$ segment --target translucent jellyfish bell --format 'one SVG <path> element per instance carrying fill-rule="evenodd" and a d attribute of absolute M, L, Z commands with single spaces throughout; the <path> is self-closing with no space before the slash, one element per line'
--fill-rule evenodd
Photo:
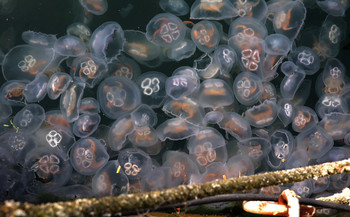
<path fill-rule="evenodd" d="M 273 26 L 276 33 L 285 35 L 286 36 L 292 41 L 295 39 L 304 23 L 304 21 L 306 17 L 306 9 L 304 5 L 301 1 L 297 0 L 299 1 L 289 1 L 286 3 L 275 13 L 273 21 Z"/>
<path fill-rule="evenodd" d="M 70 177 L 72 172 L 72 168 L 69 162 L 65 160 L 65 154 L 62 150 L 56 149 L 51 149 L 47 147 L 43 147 L 39 148 L 35 148 L 27 154 L 24 166 L 28 172 L 28 175 L 26 176 L 26 180 L 28 191 L 33 193 L 46 192 L 50 191 L 55 188 L 62 186 L 67 183 Z"/>
<path fill-rule="evenodd" d="M 270 34 L 272 35 L 268 35 L 265 39 L 265 51 L 266 55 L 264 59 L 263 69 L 262 74 L 261 78 L 265 81 L 269 81 L 275 78 L 276 76 L 276 71 L 281 61 L 287 54 L 290 50 L 292 46 L 292 42 L 285 36 L 281 34 Z"/>
<path fill-rule="evenodd" d="M 51 48 L 53 47 L 57 39 L 55 35 L 50 35 L 39 32 L 29 31 L 24 31 L 22 34 L 22 39 L 28 44 L 35 46 L 39 46 Z"/>
<path fill-rule="evenodd" d="M 318 82 L 322 84 L 320 84 L 320 87 L 324 85 L 322 93 L 325 93 L 340 94 L 345 84 L 345 80 L 346 69 L 342 62 L 335 58 L 329 58 L 326 63 L 324 67 L 324 69 L 320 76 L 319 80 L 323 80 Z"/>
<path fill-rule="evenodd" d="M 141 70 L 139 64 L 134 60 L 130 58 L 123 55 L 122 55 L 118 57 L 118 60 L 115 60 L 108 64 L 108 74 L 111 76 L 119 76 L 127 78 L 131 80 L 135 81 L 137 77 L 141 74 Z"/>
<path fill-rule="evenodd" d="M 89 12 L 96 15 L 100 15 L 104 14 L 107 10 L 108 8 L 108 4 L 107 0 L 79 0 L 80 3 L 82 7 Z"/>
<path fill-rule="evenodd" d="M 185 38 L 185 39 L 168 49 L 166 54 L 169 59 L 178 61 L 189 58 L 190 57 L 194 54 L 196 50 L 196 46 L 194 42 L 192 40 Z"/>
<path fill-rule="evenodd" d="M 146 27 L 146 36 L 149 41 L 159 46 L 164 47 L 171 47 L 182 41 L 185 37 L 186 31 L 186 27 L 179 18 L 172 14 L 166 13 L 161 13 L 152 18 L 149 22 Z"/>
<path fill-rule="evenodd" d="M 19 81 L 15 80 L 13 81 L 8 81 L 3 84 L 0 89 L 0 94 L 1 92 L 0 99 L 1 103 L 5 103 L 10 105 L 13 106 L 25 106 L 26 102 L 25 100 L 24 91 L 25 88 L 28 83 L 28 81 Z"/>
<path fill-rule="evenodd" d="M 100 83 L 97 92 L 97 98 L 100 104 L 102 110 L 106 116 L 112 119 L 115 119 L 122 115 L 127 113 L 131 111 L 135 108 L 140 104 L 141 100 L 140 92 L 136 84 L 132 81 L 128 79 L 122 77 L 116 76 L 112 76 L 114 77 L 109 77 Z"/>
<path fill-rule="evenodd" d="M 174 187 L 178 185 L 185 184 L 189 184 L 191 175 L 199 175 L 199 171 L 197 165 L 191 160 L 189 155 L 183 152 L 175 151 L 166 151 L 163 155 L 163 164 L 162 166 L 171 168 L 170 169 L 170 180 L 168 188 L 169 187 Z"/>
<path fill-rule="evenodd" d="M 85 138 L 89 136 L 93 133 L 95 132 L 99 125 L 101 119 L 100 115 L 96 114 L 82 114 L 84 115 L 80 115 L 78 119 L 74 122 L 73 128 L 73 132 L 75 136 L 82 138 Z"/>
<path fill-rule="evenodd" d="M 332 52 L 328 52 L 334 54 L 331 56 L 336 56 L 338 52 L 339 48 L 339 44 L 343 41 L 345 37 L 347 24 L 346 25 L 345 19 L 341 17 L 327 16 L 325 20 L 322 25 L 319 36 L 319 39 L 320 43 L 324 43 L 328 45 L 329 45 L 329 50 L 332 50 Z"/>
<path fill-rule="evenodd" d="M 192 4 L 191 8 L 190 17 L 192 19 L 203 19 L 218 20 L 222 20 L 228 18 L 236 17 L 239 13 L 237 11 L 229 0 L 197 0 Z"/>
<path fill-rule="evenodd" d="M 148 105 L 152 107 L 153 108 L 157 108 L 161 107 L 166 99 L 166 91 L 165 87 L 166 85 L 166 81 L 168 77 L 164 74 L 160 72 L 152 71 L 144 73 L 138 77 L 136 83 L 141 91 L 141 99 L 143 103 Z"/>
<path fill-rule="evenodd" d="M 213 128 L 204 128 L 199 130 L 198 134 L 190 138 L 187 144 L 187 146 L 190 155 L 195 161 L 202 170 L 211 163 L 216 162 L 226 162 L 227 158 L 227 152 L 225 139 L 223 137 L 218 131 Z"/>
<path fill-rule="evenodd" d="M 312 184 L 310 180 L 305 180 L 305 181 L 294 183 L 291 188 L 296 194 L 303 198 L 306 198 L 310 196 L 313 192 L 313 188 Z"/>
<path fill-rule="evenodd" d="M 267 35 L 267 30 L 265 26 L 259 20 L 249 17 L 243 17 L 235 20 L 230 24 L 229 35 L 229 39 L 228 43 L 236 52 L 239 61 L 239 65 L 242 71 L 255 72 L 260 73 L 262 69 L 262 62 L 264 54 L 264 39 Z"/>
<path fill-rule="evenodd" d="M 250 124 L 241 116 L 239 114 L 232 112 L 225 112 L 223 115 L 223 119 L 217 124 L 219 125 L 221 129 L 223 129 L 232 136 L 236 138 L 238 140 L 247 139 L 251 137 L 252 133 Z"/>
<path fill-rule="evenodd" d="M 102 59 L 90 54 L 73 59 L 71 74 L 73 78 L 83 80 L 87 87 L 92 88 L 103 79 L 107 72 L 108 68 L 106 62 Z"/>
<path fill-rule="evenodd" d="M 100 141 L 92 137 L 87 138 L 78 140 L 72 147 L 70 151 L 70 161 L 74 169 L 78 172 L 83 175 L 93 175 L 108 162 L 109 156 L 106 151 L 105 147 L 100 143 Z"/>
<path fill-rule="evenodd" d="M 295 145 L 295 141 L 293 135 L 288 131 L 283 129 L 279 129 L 279 130 L 274 131 L 270 138 L 270 140 L 272 148 L 271 152 L 268 154 L 268 158 L 267 162 L 270 167 L 274 169 L 283 169 L 287 161 L 290 157 L 294 150 Z"/>
<path fill-rule="evenodd" d="M 215 180 L 224 180 L 227 178 L 228 174 L 228 172 L 226 164 L 222 162 L 214 162 L 209 165 L 205 167 L 205 171 L 199 176 L 201 176 L 199 181 L 195 182 L 196 183 L 202 183 L 211 182 Z M 191 183 L 192 185 L 192 181 L 191 179 Z"/>
<path fill-rule="evenodd" d="M 270 100 L 265 100 L 262 104 L 255 106 L 252 107 L 246 110 L 245 115 L 246 120 L 253 126 L 256 127 L 260 128 L 265 127 L 270 125 L 274 122 L 277 117 L 278 111 L 277 106 L 275 102 Z"/>
<path fill-rule="evenodd" d="M 175 140 L 180 140 L 185 139 L 197 134 L 199 129 L 198 128 L 198 127 L 189 123 L 184 119 L 178 118 L 172 118 L 174 119 L 169 119 L 166 121 L 162 123 L 156 128 L 157 134 L 159 138 L 161 141 L 165 141 L 166 139 Z"/>
<path fill-rule="evenodd" d="M 85 44 L 80 38 L 70 35 L 66 35 L 57 39 L 56 43 L 54 45 L 55 53 L 56 51 L 59 55 L 64 56 L 75 57 L 80 56 L 85 54 L 86 50 L 87 49 Z"/>
<path fill-rule="evenodd" d="M 339 95 L 327 93 L 320 97 L 315 106 L 315 109 L 318 115 L 322 118 L 327 114 L 334 113 L 332 112 L 343 113 L 348 113 L 349 111 L 349 107 L 348 109 L 345 103 Z"/>
<path fill-rule="evenodd" d="M 63 151 L 66 155 L 63 159 L 68 159 L 68 153 L 71 147 L 75 142 L 75 138 L 71 130 L 62 126 L 58 125 L 52 127 L 48 127 L 44 125 L 36 131 L 34 135 L 35 135 L 35 139 L 34 140 L 38 147 L 48 147 L 51 149 L 58 149 Z"/>
<path fill-rule="evenodd" d="M 295 108 L 295 112 L 293 113 L 292 120 L 292 124 L 293 130 L 297 132 L 301 132 L 309 129 L 315 127 L 318 122 L 318 118 L 316 112 L 312 109 L 308 107 L 304 106 L 296 106 Z"/>
<path fill-rule="evenodd" d="M 47 85 L 47 89 L 48 97 L 53 100 L 57 99 L 68 87 L 72 81 L 72 79 L 70 75 L 66 73 L 62 72 L 55 72 L 50 78 Z"/>
<path fill-rule="evenodd" d="M 278 105 L 280 106 L 278 116 L 279 120 L 280 119 L 284 126 L 285 126 L 289 125 L 292 121 L 292 116 L 295 109 L 291 102 L 287 99 L 282 98 L 282 99 L 279 100 Z"/>
<path fill-rule="evenodd" d="M 131 111 L 130 116 L 132 120 L 135 127 L 154 126 L 157 124 L 158 119 L 156 114 L 149 105 L 142 104 L 132 112 Z"/>
<path fill-rule="evenodd" d="M 67 89 L 63 94 L 60 99 L 60 109 L 63 115 L 64 115 L 68 122 L 72 122 L 78 119 L 79 115 L 79 111 L 80 101 L 82 97 L 84 92 L 85 84 L 81 80 L 77 80 L 73 82 L 72 82 Z"/>
<path fill-rule="evenodd" d="M 323 129 L 320 127 L 316 126 L 308 130 L 306 130 L 302 132 L 296 137 L 297 145 L 297 150 L 304 150 L 311 159 L 316 159 L 321 157 L 325 154 L 332 148 L 334 143 L 332 137 Z"/>
<path fill-rule="evenodd" d="M 125 42 L 124 32 L 119 24 L 115 22 L 109 21 L 111 22 L 106 22 L 99 26 L 93 33 L 91 37 L 89 46 L 91 50 L 92 54 L 96 56 L 105 60 L 109 63 L 118 56 L 123 49 Z"/>
<path fill-rule="evenodd" d="M 90 40 L 91 35 L 91 31 L 89 27 L 83 23 L 78 22 L 74 22 L 76 23 L 73 23 L 68 26 L 66 31 L 67 35 L 72 35 L 78 37 L 83 41 L 86 43 Z"/>
<path fill-rule="evenodd" d="M 32 133 L 39 129 L 45 119 L 45 111 L 42 106 L 41 106 L 37 104 L 29 104 L 23 108 L 18 112 L 16 114 L 13 120 L 13 124 L 18 127 L 19 127 L 20 130 L 28 133 Z"/>
<path fill-rule="evenodd" d="M 54 54 L 54 50 L 49 48 L 40 47 L 36 47 L 29 45 L 18 45 L 10 50 L 5 56 L 2 65 L 2 69 L 3 75 L 6 80 L 23 80 L 21 79 L 29 80 L 33 80 L 36 75 L 44 71 L 47 67 L 53 60 Z"/>
<path fill-rule="evenodd" d="M 233 87 L 234 95 L 235 95 L 237 100 L 242 104 L 247 106 L 255 104 L 260 98 L 262 96 L 263 88 L 261 80 L 258 76 L 252 73 L 248 72 L 244 72 L 237 75 L 234 81 Z"/>
<path fill-rule="evenodd" d="M 253 17 L 259 20 L 263 20 L 266 16 L 268 10 L 267 5 L 265 1 L 253 0 L 231 0 L 232 3 L 238 12 L 238 15 L 241 17 L 246 16 Z"/>
<path fill-rule="evenodd" d="M 254 173 L 254 167 L 253 163 L 250 158 L 244 155 L 236 155 L 230 158 L 229 158 L 226 165 L 227 165 L 228 172 L 229 174 L 228 178 L 237 178 L 242 176 L 246 176 L 253 175 Z"/>
<path fill-rule="evenodd" d="M 271 143 L 267 139 L 259 137 L 250 137 L 252 138 L 245 139 L 238 142 L 239 149 L 251 159 L 254 164 L 254 167 L 257 168 L 259 167 L 263 158 L 268 155 L 271 150 Z"/>
<path fill-rule="evenodd" d="M 160 0 L 159 3 L 160 7 L 166 12 L 171 13 L 177 16 L 181 16 L 185 15 L 189 13 L 189 7 L 187 3 L 183 0 Z"/>
<path fill-rule="evenodd" d="M 129 179 L 129 180 L 133 180 L 138 179 L 145 176 L 151 169 L 152 163 L 152 161 L 148 154 L 139 149 L 133 148 L 128 148 L 130 149 L 125 149 L 119 153 L 118 157 L 118 161 L 122 167 L 122 169 Z"/>
<path fill-rule="evenodd" d="M 170 100 L 165 103 L 162 109 L 167 114 L 175 116 L 185 120 L 190 123 L 196 125 L 201 125 L 204 115 L 204 110 L 200 103 L 197 100 L 189 98 L 181 98 L 183 99 L 175 100 Z"/>
<path fill-rule="evenodd" d="M 120 117 L 112 124 L 112 125 L 109 131 L 108 138 L 108 143 L 110 147 L 113 151 L 118 151 L 122 149 L 126 144 L 127 136 L 131 134 L 134 130 L 133 121 L 130 116 L 131 115 L 125 115 Z"/>
<path fill-rule="evenodd" d="M 93 176 L 92 183 L 92 190 L 94 195 L 99 197 L 112 196 L 117 196 L 121 194 L 126 193 L 129 191 L 129 182 L 128 178 L 125 174 L 121 169 L 121 166 L 117 160 L 112 160 L 107 163 L 102 169 L 98 170 L 96 174 Z"/>
<path fill-rule="evenodd" d="M 226 106 L 232 104 L 234 100 L 234 95 L 232 90 L 226 82 L 220 79 L 210 79 L 203 81 L 200 86 L 198 93 L 198 97 L 200 104 L 204 107 L 208 107 L 214 109 L 214 110 L 220 107 Z"/>
<path fill-rule="evenodd" d="M 160 56 L 161 52 L 161 51 L 160 47 L 152 43 L 146 38 L 146 34 L 144 32 L 132 30 L 126 30 L 125 33 L 126 42 L 124 46 L 124 50 L 122 50 L 137 61 L 143 63 L 148 61 L 152 61 L 156 59 Z"/>
<path fill-rule="evenodd" d="M 158 167 L 146 174 L 146 176 L 141 179 L 141 181 L 143 188 L 147 191 L 159 190 L 166 189 L 170 180 L 170 168 L 166 167 Z"/>
<path fill-rule="evenodd" d="M 235 52 L 232 48 L 227 45 L 219 45 L 215 50 L 214 54 L 213 55 L 214 62 L 216 62 L 219 67 L 220 73 L 222 75 L 229 74 L 230 72 L 237 60 L 237 56 Z"/>
<path fill-rule="evenodd" d="M 319 7 L 324 11 L 330 15 L 335 16 L 344 16 L 345 12 L 349 6 L 348 1 L 334 0 L 317 0 L 316 2 Z"/>
<path fill-rule="evenodd" d="M 212 52 L 218 45 L 220 41 L 221 35 L 215 24 L 209 21 L 205 20 L 197 23 L 192 27 L 191 34 L 191 38 L 198 48 L 200 50 L 203 52 L 208 53 Z"/>
<path fill-rule="evenodd" d="M 195 80 L 188 76 L 184 75 L 173 75 L 166 80 L 166 89 L 167 95 L 176 100 L 188 96 L 194 92 L 198 89 L 198 84 Z"/>
<path fill-rule="evenodd" d="M 283 98 L 289 99 L 293 99 L 293 97 L 303 81 L 305 77 L 305 73 L 304 71 L 299 69 L 294 63 L 290 61 L 287 61 L 283 63 L 281 67 L 281 71 L 285 74 L 285 76 L 282 81 L 280 87 L 280 91 Z"/>
<path fill-rule="evenodd" d="M 297 48 L 292 52 L 288 55 L 288 59 L 293 62 L 296 63 L 294 64 L 306 73 L 304 74 L 310 75 L 314 74 L 319 70 L 320 66 L 320 61 L 318 55 L 310 48 L 301 46 Z"/>
<path fill-rule="evenodd" d="M 82 98 L 80 102 L 79 113 L 88 114 L 95 114 L 100 113 L 100 108 L 99 104 L 95 98 L 91 97 L 86 97 L 88 98 Z"/>
<path fill-rule="evenodd" d="M 43 100 L 47 93 L 47 91 L 48 77 L 43 73 L 39 73 L 41 74 L 36 75 L 35 79 L 27 84 L 25 89 L 24 89 L 23 93 L 27 102 L 38 102 L 42 100 Z"/>
<path fill-rule="evenodd" d="M 339 140 L 344 139 L 345 135 L 350 132 L 350 123 L 349 125 L 350 118 L 350 114 L 338 113 L 333 112 L 335 113 L 326 114 L 325 116 L 318 125 L 324 129 L 327 133 L 329 135 L 334 139 L 332 140 Z"/>

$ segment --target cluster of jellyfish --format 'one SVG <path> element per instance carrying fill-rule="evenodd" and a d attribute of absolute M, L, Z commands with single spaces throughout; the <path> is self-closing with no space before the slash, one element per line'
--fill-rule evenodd
<path fill-rule="evenodd" d="M 181 185 L 200 183 L 276 170 L 288 169 L 350 158 L 350 85 L 344 64 L 336 58 L 346 34 L 346 24 L 343 16 L 350 2 L 337 0 L 315 1 L 213 0 L 196 0 L 190 8 L 184 0 L 161 0 L 158 5 L 165 11 L 154 16 L 143 31 L 123 29 L 116 21 L 105 22 L 93 31 L 85 23 L 74 23 L 68 26 L 66 35 L 58 38 L 54 35 L 30 31 L 22 32 L 24 44 L 15 46 L 1 57 L 2 73 L 6 81 L 0 88 L 0 200 L 11 199 L 34 201 L 37 195 L 45 193 L 71 198 L 112 196 L 130 192 L 140 192 L 165 189 Z M 292 184 L 257 189 L 250 192 L 274 195 L 289 187 L 302 197 L 316 197 L 338 191 L 350 185 L 350 173 Z M 304 26 L 307 8 L 318 7 L 327 14 L 318 27 Z M 102 0 L 79 1 L 87 13 L 102 15 L 107 9 L 107 2 Z M 162 72 L 151 70 L 163 64 L 192 58 L 193 66 L 181 65 L 172 72 Z M 45 98 L 59 101 L 59 109 L 47 110 L 40 103 Z M 306 106 L 311 88 L 316 90 L 318 100 L 313 107 Z M 183 21 L 179 17 L 189 14 L 191 21 Z M 152 69 L 142 72 L 140 66 Z M 108 119 L 110 124 L 105 125 L 102 119 Z"/>

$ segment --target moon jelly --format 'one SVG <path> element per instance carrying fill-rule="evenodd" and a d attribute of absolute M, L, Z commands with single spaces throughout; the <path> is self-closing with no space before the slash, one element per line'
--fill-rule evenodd
<path fill-rule="evenodd" d="M 161 13 L 152 18 L 149 22 L 146 27 L 146 36 L 149 41 L 159 46 L 164 47 L 171 47 L 182 41 L 185 37 L 186 31 L 186 27 L 179 18 L 174 15 L 167 13 Z"/>
<path fill-rule="evenodd" d="M 97 93 L 97 98 L 100 104 L 102 110 L 106 116 L 112 119 L 115 119 L 124 114 L 128 113 L 135 108 L 141 103 L 141 98 L 139 90 L 136 84 L 132 81 L 128 79 L 121 77 L 117 76 L 113 76 L 108 78 L 101 82 L 98 88 Z"/>
<path fill-rule="evenodd" d="M 117 58 L 117 57 L 123 49 L 125 41 L 124 33 L 121 27 L 118 23 L 110 21 L 111 22 L 106 22 L 99 26 L 93 33 L 91 37 L 89 45 L 92 53 L 96 56 L 103 59 L 108 63 Z"/>
<path fill-rule="evenodd" d="M 2 69 L 3 75 L 6 80 L 16 80 L 20 79 L 33 80 L 36 75 L 44 71 L 47 67 L 53 60 L 54 54 L 54 50 L 49 48 L 39 47 L 34 46 L 30 45 L 18 45 L 10 50 L 5 56 L 2 65 Z"/>

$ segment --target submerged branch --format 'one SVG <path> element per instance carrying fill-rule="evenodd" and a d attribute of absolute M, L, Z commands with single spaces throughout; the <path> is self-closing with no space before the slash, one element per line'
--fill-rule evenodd
<path fill-rule="evenodd" d="M 132 194 L 125 194 L 114 197 L 79 199 L 74 201 L 64 202 L 49 203 L 38 205 L 33 204 L 8 201 L 0 205 L 0 216 L 57 216 L 61 217 L 70 216 L 104 216 L 117 215 L 123 212 L 156 208 L 161 206 L 179 203 L 184 203 L 187 201 L 199 199 L 222 194 L 227 194 L 239 191 L 252 189 L 276 185 L 283 185 L 289 183 L 299 182 L 308 179 L 318 179 L 316 178 L 350 172 L 350 159 L 328 163 L 287 170 L 263 173 L 250 176 L 246 176 L 224 180 L 219 180 L 207 183 L 191 185 L 186 186 L 182 185 L 174 188 L 164 190 Z"/>

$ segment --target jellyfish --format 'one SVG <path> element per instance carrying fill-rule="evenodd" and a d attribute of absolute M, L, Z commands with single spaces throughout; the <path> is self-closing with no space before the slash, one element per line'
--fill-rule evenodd
<path fill-rule="evenodd" d="M 190 155 L 194 160 L 202 171 L 209 165 L 215 162 L 220 162 L 224 163 L 227 159 L 227 152 L 226 145 L 225 141 L 223 137 L 218 131 L 213 128 L 206 128 L 200 129 L 197 135 L 191 137 L 187 143 L 187 147 Z"/>
<path fill-rule="evenodd" d="M 161 107 L 164 103 L 166 99 L 166 81 L 168 77 L 164 74 L 160 72 L 152 71 L 144 73 L 137 78 L 136 83 L 141 91 L 141 99 L 142 103 L 146 104 L 153 108 L 157 108 Z"/>
<path fill-rule="evenodd" d="M 95 15 L 100 15 L 104 14 L 107 10 L 108 8 L 108 4 L 107 0 L 79 0 L 79 2 L 84 9 L 89 12 Z"/>
<path fill-rule="evenodd" d="M 122 169 L 129 180 L 133 180 L 142 178 L 143 177 L 151 170 L 152 162 L 150 156 L 146 153 L 139 149 L 133 148 L 128 148 L 130 149 L 126 149 L 122 150 L 118 156 L 118 161 L 121 165 Z"/>
<path fill-rule="evenodd" d="M 253 106 L 253 107 L 246 110 L 245 113 L 245 117 L 246 119 L 252 126 L 260 128 L 265 127 L 270 125 L 274 122 L 277 117 L 277 110 L 278 112 L 277 106 L 275 102 L 270 100 L 266 100 L 261 104 L 257 106 Z"/>
<path fill-rule="evenodd" d="M 180 140 L 185 139 L 197 134 L 199 129 L 198 128 L 198 127 L 189 123 L 184 119 L 178 118 L 172 118 L 160 124 L 156 129 L 158 137 L 161 141 L 165 141 L 166 139 L 175 140 Z"/>
<path fill-rule="evenodd" d="M 79 109 L 79 113 L 86 114 L 95 114 L 100 113 L 100 106 L 98 102 L 95 98 L 91 97 L 89 97 L 81 99 Z"/>
<path fill-rule="evenodd" d="M 44 33 L 38 32 L 28 31 L 24 31 L 22 34 L 22 39 L 28 44 L 35 46 L 40 46 L 50 48 L 54 47 L 54 45 L 57 40 L 56 36 L 54 35 L 49 35 Z"/>
<path fill-rule="evenodd" d="M 232 104 L 234 100 L 234 95 L 232 90 L 227 83 L 220 79 L 209 79 L 202 82 L 198 92 L 198 95 L 199 101 L 203 107 L 209 107 L 215 110 L 215 109 Z"/>
<path fill-rule="evenodd" d="M 79 140 L 71 147 L 70 154 L 70 160 L 71 164 L 75 170 L 79 173 L 83 175 L 92 175 L 96 173 L 99 169 L 104 167 L 108 163 L 109 156 L 106 151 L 102 144 L 96 139 L 92 137 L 87 137 L 89 138 L 84 138 Z"/>
<path fill-rule="evenodd" d="M 54 49 L 56 53 L 62 56 L 75 57 L 81 56 L 85 54 L 87 49 L 85 44 L 80 38 L 70 35 L 66 35 L 57 39 L 57 40 L 54 45 Z"/>
<path fill-rule="evenodd" d="M 66 30 L 67 35 L 71 35 L 75 36 L 79 38 L 86 43 L 90 40 L 91 35 L 91 31 L 89 27 L 83 23 L 77 22 L 76 22 L 69 25 Z"/>
<path fill-rule="evenodd" d="M 258 76 L 252 73 L 248 72 L 244 72 L 237 75 L 235 79 L 233 84 L 233 88 L 234 94 L 237 100 L 242 104 L 248 106 L 248 105 L 252 105 L 259 101 L 260 97 L 262 96 L 263 88 L 261 80 Z"/>
<path fill-rule="evenodd" d="M 255 0 L 231 0 L 231 1 L 235 8 L 238 12 L 238 15 L 241 17 L 246 16 L 253 17 L 259 20 L 263 20 L 266 16 L 268 11 L 268 9 L 267 5 L 265 1 Z"/>
<path fill-rule="evenodd" d="M 24 166 L 27 171 L 27 176 L 25 177 L 25 181 L 28 187 L 28 191 L 33 193 L 48 192 L 52 191 L 54 189 L 65 185 L 68 181 L 72 172 L 72 167 L 69 162 L 70 161 L 65 160 L 65 154 L 62 150 L 56 149 L 51 149 L 47 147 L 39 147 L 41 148 L 36 148 L 27 153 L 25 161 Z"/>
<path fill-rule="evenodd" d="M 141 99 L 140 92 L 136 84 L 132 81 L 126 78 L 118 76 L 112 76 L 114 77 L 109 77 L 100 83 L 97 92 L 97 99 L 100 105 L 102 110 L 106 116 L 112 119 L 116 119 L 121 116 L 130 112 L 134 109 L 141 103 Z"/>
<path fill-rule="evenodd" d="M 90 50 L 91 48 L 91 53 L 97 57 L 104 59 L 108 63 L 117 58 L 117 57 L 123 49 L 125 42 L 124 32 L 119 24 L 115 22 L 110 21 L 102 24 L 92 33 L 91 38 L 89 44 Z"/>
<path fill-rule="evenodd" d="M 93 176 L 92 183 L 92 189 L 93 195 L 98 197 L 113 196 L 117 196 L 121 194 L 126 193 L 129 191 L 129 182 L 128 178 L 125 174 L 121 168 L 120 170 L 121 166 L 118 161 L 119 160 L 111 160 L 102 168 L 96 172 L 97 173 Z"/>
<path fill-rule="evenodd" d="M 86 87 L 92 88 L 103 79 L 106 74 L 108 69 L 107 66 L 106 62 L 102 59 L 101 59 L 90 54 L 89 54 L 74 59 L 72 65 L 71 74 L 74 80 L 75 79 L 79 79 L 83 81 L 86 85 Z"/>
<path fill-rule="evenodd" d="M 273 132 L 270 138 L 270 142 L 272 147 L 271 151 L 268 155 L 267 160 L 268 165 L 272 168 L 275 169 L 281 169 L 285 167 L 287 161 L 291 156 L 294 151 L 295 145 L 295 141 L 293 135 L 288 130 L 282 129 L 280 129 Z"/>
<path fill-rule="evenodd" d="M 95 132 L 99 125 L 101 119 L 100 115 L 96 114 L 82 114 L 84 115 L 79 115 L 79 117 L 74 123 L 73 127 L 73 131 L 74 135 L 81 138 L 85 138 L 89 136 Z"/>
<path fill-rule="evenodd" d="M 223 114 L 223 118 L 218 124 L 220 128 L 225 130 L 226 132 L 227 133 L 236 138 L 237 140 L 246 139 L 250 138 L 252 135 L 251 127 L 247 120 L 238 114 L 234 112 L 226 112 Z"/>
<path fill-rule="evenodd" d="M 297 0 L 298 1 L 288 1 L 285 3 L 283 5 L 274 15 L 273 22 L 273 27 L 276 33 L 281 34 L 286 36 L 292 41 L 296 38 L 300 31 L 306 17 L 306 9 L 304 5 L 301 1 Z"/>
<path fill-rule="evenodd" d="M 54 51 L 52 48 L 40 47 L 29 45 L 19 45 L 12 48 L 5 56 L 2 65 L 2 69 L 3 75 L 6 80 L 33 80 L 36 75 L 44 71 L 49 65 L 53 61 L 54 55 Z"/>
<path fill-rule="evenodd" d="M 298 67 L 292 62 L 288 61 L 285 61 L 281 66 L 281 70 L 285 75 L 285 76 L 282 81 L 280 87 L 280 91 L 283 98 L 289 99 L 293 99 L 294 96 L 304 79 L 306 75 L 305 72 Z"/>
<path fill-rule="evenodd" d="M 187 3 L 183 0 L 160 0 L 159 2 L 159 6 L 166 12 L 173 14 L 177 16 L 181 16 L 185 15 L 189 13 L 189 7 Z"/>
<path fill-rule="evenodd" d="M 217 20 L 221 20 L 238 16 L 238 11 L 237 11 L 229 0 L 196 0 L 192 5 L 191 7 L 190 16 L 191 19 L 202 19 Z"/>
<path fill-rule="evenodd" d="M 72 81 L 72 77 L 68 74 L 63 72 L 55 72 L 50 78 L 47 85 L 47 93 L 49 98 L 53 100 L 57 99 L 68 87 Z"/>
<path fill-rule="evenodd" d="M 200 50 L 204 52 L 209 53 L 215 50 L 215 49 L 218 45 L 220 41 L 221 35 L 218 29 L 215 24 L 209 21 L 205 20 L 197 23 L 192 27 L 191 34 L 191 38 L 198 48 Z"/>
<path fill-rule="evenodd" d="M 34 102 L 38 102 L 44 99 L 47 93 L 47 90 L 48 78 L 45 74 L 41 73 L 35 76 L 35 79 L 28 83 L 23 91 L 24 96 L 26 100 L 26 102 L 30 103 Z"/>
<path fill-rule="evenodd" d="M 325 130 L 318 126 L 316 126 L 308 130 L 306 130 L 300 133 L 296 137 L 297 144 L 297 148 L 306 152 L 309 158 L 314 159 L 320 158 L 321 157 L 325 154 L 332 148 L 334 143 L 332 138 Z"/>
<path fill-rule="evenodd" d="M 185 26 L 180 19 L 176 16 L 172 14 L 168 13 L 161 13 L 152 18 L 149 22 L 146 27 L 146 36 L 149 41 L 159 46 L 164 47 L 171 47 L 182 41 L 185 37 L 186 31 Z"/>
<path fill-rule="evenodd" d="M 171 168 L 170 169 L 170 178 L 169 182 L 168 187 L 174 187 L 182 184 L 186 184 L 190 183 L 190 177 L 193 175 L 199 175 L 199 171 L 197 165 L 190 159 L 189 155 L 183 152 L 177 151 L 166 151 L 163 155 L 163 162 L 162 166 Z"/>
<path fill-rule="evenodd" d="M 201 124 L 204 116 L 205 114 L 204 109 L 201 105 L 200 102 L 194 99 L 188 98 L 182 98 L 184 99 L 174 100 L 170 100 L 165 103 L 162 109 L 165 113 L 169 114 L 182 119 L 192 124 L 197 126 Z"/>
<path fill-rule="evenodd" d="M 29 104 L 24 107 L 18 112 L 16 114 L 13 120 L 13 124 L 18 127 L 21 131 L 29 133 L 33 133 L 40 128 L 45 119 L 45 111 L 43 107 L 37 104 Z"/>
<path fill-rule="evenodd" d="M 72 122 L 78 119 L 79 117 L 79 111 L 80 101 L 82 97 L 84 91 L 85 85 L 81 80 L 77 80 L 73 82 L 72 82 L 67 89 L 60 98 L 60 109 L 63 115 L 64 115 L 68 122 Z"/>
<path fill-rule="evenodd" d="M 131 80 L 135 81 L 139 76 L 141 74 L 141 70 L 139 64 L 134 60 L 130 58 L 123 55 L 119 55 L 121 56 L 118 56 L 118 60 L 114 60 L 110 63 L 108 65 L 108 75 L 113 76 L 119 76 L 124 77 Z"/>
<path fill-rule="evenodd" d="M 328 0 L 320 1 L 322 0 L 317 0 L 316 2 L 319 7 L 324 11 L 330 15 L 335 16 L 344 16 L 345 12 L 349 6 L 348 2 L 347 1 L 335 0 Z"/>
<path fill-rule="evenodd" d="M 295 112 L 293 113 L 292 120 L 292 126 L 294 131 L 299 132 L 305 131 L 315 126 L 318 122 L 318 118 L 316 112 L 312 109 L 308 107 L 304 106 L 296 106 L 295 108 Z"/>

